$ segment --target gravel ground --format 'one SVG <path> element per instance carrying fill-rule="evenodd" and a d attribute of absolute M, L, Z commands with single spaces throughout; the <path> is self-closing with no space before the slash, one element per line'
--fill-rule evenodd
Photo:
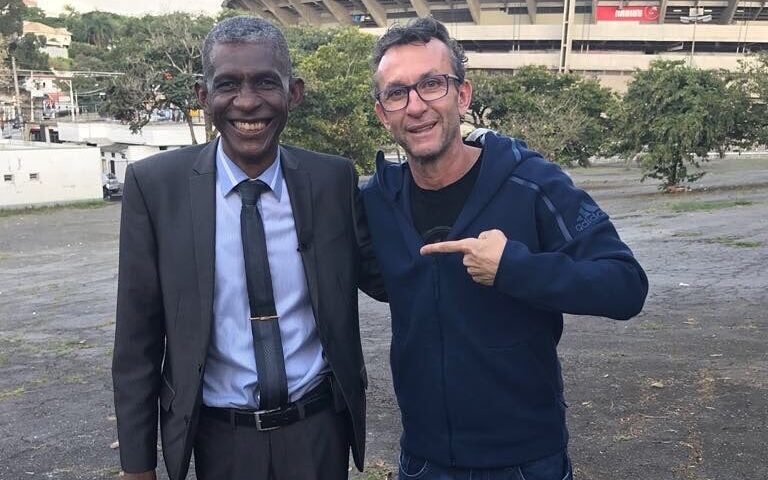
<path fill-rule="evenodd" d="M 768 442 L 768 349 L 766 345 L 768 293 L 768 221 L 768 158 L 748 156 L 714 161 L 707 165 L 708 174 L 688 193 L 660 195 L 654 183 L 639 184 L 640 171 L 617 165 L 571 171 L 575 182 L 589 190 L 611 217 L 648 272 L 651 288 L 644 312 L 629 323 L 590 317 L 568 317 L 560 348 L 569 405 L 570 449 L 578 480 L 641 479 L 717 480 L 721 479 L 768 480 L 765 446 Z M 116 437 L 110 378 L 120 203 L 93 209 L 62 209 L 0 217 L 0 479 L 99 479 L 116 477 L 120 470 L 117 450 L 110 448 Z M 400 426 L 388 368 L 389 316 L 387 307 L 360 295 L 363 344 L 370 375 L 367 473 L 354 478 L 384 478 L 395 463 Z"/>

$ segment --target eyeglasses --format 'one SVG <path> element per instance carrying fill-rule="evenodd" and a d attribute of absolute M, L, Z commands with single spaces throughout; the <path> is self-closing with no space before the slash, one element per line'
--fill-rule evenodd
<path fill-rule="evenodd" d="M 461 80 L 457 76 L 449 74 L 441 74 L 432 76 L 425 78 L 414 84 L 394 87 L 375 93 L 375 97 L 385 111 L 390 112 L 401 110 L 407 107 L 409 103 L 410 91 L 415 90 L 420 99 L 425 102 L 435 101 L 446 96 L 449 88 L 449 80 L 453 80 L 460 84 Z"/>

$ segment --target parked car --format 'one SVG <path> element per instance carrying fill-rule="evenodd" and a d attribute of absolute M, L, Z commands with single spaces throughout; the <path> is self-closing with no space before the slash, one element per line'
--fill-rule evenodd
<path fill-rule="evenodd" d="M 102 177 L 103 199 L 111 199 L 116 196 L 121 196 L 121 187 L 119 182 L 116 177 L 114 173 L 104 173 Z"/>

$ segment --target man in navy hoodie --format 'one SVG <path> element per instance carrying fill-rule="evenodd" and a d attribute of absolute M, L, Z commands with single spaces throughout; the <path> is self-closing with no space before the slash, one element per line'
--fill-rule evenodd
<path fill-rule="evenodd" d="M 463 143 L 460 133 L 460 120 L 470 104 L 473 86 L 465 79 L 464 54 L 442 24 L 431 18 L 419 18 L 404 26 L 392 27 L 377 43 L 373 57 L 376 115 L 409 156 L 406 165 L 387 163 L 379 152 L 376 172 L 363 193 L 371 233 L 388 292 L 392 317 L 391 367 L 404 430 L 401 440 L 400 479 L 471 479 L 475 478 L 559 480 L 571 478 L 562 379 L 556 348 L 563 329 L 563 313 L 628 319 L 641 311 L 649 286 L 644 272 L 603 211 L 557 167 L 518 141 L 487 132 L 479 143 Z"/>

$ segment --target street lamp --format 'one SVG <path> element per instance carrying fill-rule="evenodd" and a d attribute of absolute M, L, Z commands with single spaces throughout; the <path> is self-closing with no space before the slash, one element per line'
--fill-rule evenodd
<path fill-rule="evenodd" d="M 689 15 L 680 17 L 681 23 L 686 24 L 693 23 L 693 32 L 689 65 L 693 67 L 693 57 L 695 52 L 696 30 L 697 23 L 705 23 L 709 22 L 713 19 L 711 14 L 704 14 L 704 11 L 702 7 L 694 7 L 689 9 Z"/>

